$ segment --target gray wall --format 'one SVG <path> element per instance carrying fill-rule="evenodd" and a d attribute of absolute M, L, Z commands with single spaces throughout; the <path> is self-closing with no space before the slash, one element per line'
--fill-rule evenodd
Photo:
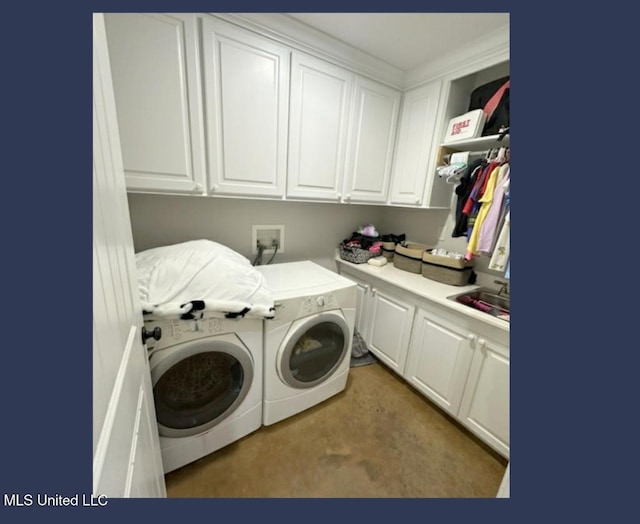
<path fill-rule="evenodd" d="M 480 86 L 502 77 L 510 75 L 510 62 L 503 62 L 505 63 L 498 64 L 492 67 L 477 73 L 475 77 L 474 89 Z"/>
<path fill-rule="evenodd" d="M 208 197 L 138 194 L 128 194 L 134 244 L 136 252 L 151 248 L 195 239 L 206 238 L 223 244 L 253 260 L 252 247 L 252 225 L 285 225 L 285 252 L 276 254 L 274 262 L 279 263 L 309 259 L 335 271 L 334 255 L 337 245 L 362 224 L 373 223 L 380 233 L 406 234 L 408 240 L 460 252 L 465 252 L 466 242 L 464 238 L 451 238 L 453 223 L 449 212 L 445 210 L 430 210 L 380 206 L 240 199 Z M 478 257 L 474 267 L 480 274 L 479 283 L 491 285 L 496 277 L 503 278 L 503 274 L 488 270 L 489 257 Z M 269 260 L 270 254 L 264 254 L 263 263 Z"/>
<path fill-rule="evenodd" d="M 278 263 L 308 259 L 335 270 L 334 255 L 337 245 L 357 229 L 360 224 L 372 223 L 377 226 L 381 222 L 382 208 L 374 206 L 239 199 L 188 196 L 128 194 L 134 244 L 136 252 L 154 247 L 202 238 L 210 239 L 225 245 L 252 260 L 252 225 L 285 225 L 284 243 L 286 252 L 277 254 L 273 262 Z M 271 255 L 265 254 L 262 262 L 268 261 Z"/>
<path fill-rule="evenodd" d="M 386 233 L 400 234 L 404 233 L 408 241 L 416 242 L 426 244 L 430 246 L 436 246 L 438 242 L 443 226 L 448 214 L 447 210 L 431 210 L 393 207 L 384 207 L 383 212 L 382 221 L 383 227 Z"/>

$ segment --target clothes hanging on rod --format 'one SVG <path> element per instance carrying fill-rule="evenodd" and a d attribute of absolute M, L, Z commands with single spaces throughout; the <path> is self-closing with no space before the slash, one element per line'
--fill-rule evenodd
<path fill-rule="evenodd" d="M 453 232 L 451 237 L 460 237 L 466 234 L 468 223 L 468 215 L 463 213 L 463 208 L 474 186 L 479 172 L 482 168 L 485 159 L 481 158 L 475 160 L 470 164 L 467 167 L 459 182 L 459 185 L 454 189 L 457 196 L 456 211 L 456 220 Z"/>
<path fill-rule="evenodd" d="M 490 269 L 503 272 L 509 265 L 509 248 L 510 226 L 509 197 L 510 178 L 509 147 L 501 147 L 479 152 L 482 156 L 467 167 L 463 172 L 455 191 L 457 196 L 456 211 L 456 221 L 451 237 L 467 236 L 467 244 L 465 259 L 470 260 L 479 255 L 491 256 Z"/>
<path fill-rule="evenodd" d="M 492 204 L 488 210 L 479 232 L 479 238 L 477 247 L 477 251 L 482 254 L 491 254 L 494 240 L 500 217 L 504 195 L 509 186 L 510 180 L 509 174 L 510 170 L 509 164 L 503 164 L 500 169 L 495 190 L 492 197 Z"/>
<path fill-rule="evenodd" d="M 510 256 L 510 211 L 507 211 L 504 223 L 499 235 L 497 242 L 488 267 L 492 270 L 497 271 L 503 271 L 506 269 Z"/>
<path fill-rule="evenodd" d="M 478 247 L 480 236 L 480 232 L 485 218 L 492 204 L 494 191 L 501 167 L 498 163 L 491 171 L 487 178 L 487 182 L 483 192 L 477 203 L 479 207 L 472 230 L 469 237 L 465 259 L 470 260 L 478 253 Z"/>
<path fill-rule="evenodd" d="M 443 158 L 444 165 L 436 167 L 436 172 L 439 177 L 445 177 L 446 184 L 453 184 L 459 182 L 465 174 L 465 170 L 469 164 L 479 159 L 492 159 L 495 161 L 502 161 L 505 155 L 504 150 L 509 148 L 493 148 L 483 151 L 473 151 L 455 152 L 444 155 Z"/>

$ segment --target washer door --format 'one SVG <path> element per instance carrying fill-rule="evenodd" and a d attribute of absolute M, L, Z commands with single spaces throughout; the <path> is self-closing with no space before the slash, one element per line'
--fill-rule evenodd
<path fill-rule="evenodd" d="M 301 389 L 310 388 L 328 379 L 343 361 L 349 351 L 350 343 L 350 330 L 344 317 L 339 312 L 326 312 L 293 322 L 281 346 L 278 358 L 278 369 L 281 379 L 290 386 Z"/>
<path fill-rule="evenodd" d="M 246 396 L 253 381 L 254 367 L 250 351 L 233 335 L 222 335 L 215 338 L 195 341 L 160 351 L 153 355 L 150 362 L 156 413 L 160 435 L 168 437 L 183 437 L 202 433 L 218 424 L 231 415 Z"/>

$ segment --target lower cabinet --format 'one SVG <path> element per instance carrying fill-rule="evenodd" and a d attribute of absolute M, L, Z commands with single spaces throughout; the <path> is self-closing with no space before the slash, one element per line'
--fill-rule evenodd
<path fill-rule="evenodd" d="M 382 288 L 379 281 L 350 268 L 339 264 L 340 273 L 358 284 L 358 299 L 356 317 L 356 326 L 371 352 L 384 364 L 400 375 L 415 388 L 504 457 L 509 458 L 509 414 L 510 378 L 508 333 L 428 301 L 427 297 L 414 295 L 387 283 Z"/>
<path fill-rule="evenodd" d="M 476 435 L 505 457 L 509 458 L 509 348 L 489 340 L 482 334 L 466 327 L 464 318 L 460 318 L 460 323 L 445 319 L 427 310 L 419 309 L 412 334 L 406 365 L 403 375 L 406 380 L 431 400 L 454 417 Z"/>
<path fill-rule="evenodd" d="M 400 374 L 403 372 L 407 355 L 415 307 L 401 298 L 388 292 L 372 288 L 369 306 L 369 313 L 368 317 L 369 329 L 368 335 L 365 339 L 370 350 L 383 362 L 393 370 Z"/>
<path fill-rule="evenodd" d="M 509 457 L 509 404 L 510 376 L 509 353 L 508 348 L 482 338 L 478 338 L 458 416 L 461 422 L 473 432 L 504 456 Z"/>
<path fill-rule="evenodd" d="M 368 314 L 368 307 L 371 290 L 371 285 L 350 275 L 349 274 L 349 279 L 355 282 L 357 286 L 357 299 L 356 308 L 355 329 L 366 342 L 368 338 L 368 326 L 369 326 L 367 314 Z"/>
<path fill-rule="evenodd" d="M 473 345 L 475 336 L 439 318 L 420 308 L 417 314 L 412 336 L 412 341 L 403 377 L 417 389 L 446 411 L 455 416 L 458 412 L 465 388 L 465 384 L 473 356 L 474 349 Z"/>

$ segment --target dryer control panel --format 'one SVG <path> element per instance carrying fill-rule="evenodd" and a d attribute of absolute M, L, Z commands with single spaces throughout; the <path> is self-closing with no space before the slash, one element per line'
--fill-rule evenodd
<path fill-rule="evenodd" d="M 298 317 L 301 317 L 320 312 L 335 309 L 338 307 L 336 297 L 334 292 L 329 292 L 317 295 L 305 297 L 301 301 Z"/>

